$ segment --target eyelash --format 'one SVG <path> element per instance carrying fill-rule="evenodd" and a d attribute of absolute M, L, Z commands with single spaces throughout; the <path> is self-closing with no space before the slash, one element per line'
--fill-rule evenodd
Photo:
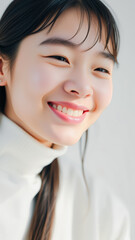
<path fill-rule="evenodd" d="M 69 65 L 69 63 L 68 59 L 62 56 L 57 55 L 53 55 L 48 57 L 53 58 L 54 58 L 58 60 L 58 61 L 62 61 L 68 63 Z M 106 69 L 100 67 L 98 68 L 97 68 L 93 71 L 99 71 L 100 72 L 109 74 L 109 71 Z"/>
<path fill-rule="evenodd" d="M 69 63 L 68 59 L 62 56 L 55 55 L 53 56 L 49 56 L 50 58 L 54 58 L 60 61 L 67 62 L 69 65 Z"/>
<path fill-rule="evenodd" d="M 97 68 L 93 71 L 99 71 L 100 72 L 109 74 L 109 71 L 107 69 L 101 68 Z"/>

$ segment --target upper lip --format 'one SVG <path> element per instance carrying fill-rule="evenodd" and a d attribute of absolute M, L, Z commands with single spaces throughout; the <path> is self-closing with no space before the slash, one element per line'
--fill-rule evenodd
<path fill-rule="evenodd" d="M 62 105 L 60 106 L 70 108 L 74 110 L 78 110 L 89 111 L 89 109 L 84 106 L 75 104 L 76 103 L 66 102 L 60 102 L 62 101 L 59 102 L 49 101 L 48 104 L 51 103 L 51 104 Z"/>

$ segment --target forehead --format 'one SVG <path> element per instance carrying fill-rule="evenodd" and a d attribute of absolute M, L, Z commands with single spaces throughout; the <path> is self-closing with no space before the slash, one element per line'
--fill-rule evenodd
<path fill-rule="evenodd" d="M 83 50 L 85 50 L 92 47 L 96 41 L 99 36 L 100 31 L 99 30 L 99 26 L 98 22 L 97 17 L 94 16 L 94 14 L 90 16 L 90 20 L 89 17 L 85 12 L 83 12 L 83 16 L 79 8 L 73 8 L 71 9 L 65 10 L 58 18 L 53 26 L 49 32 L 48 33 L 49 27 L 48 29 L 44 29 L 41 33 L 41 35 L 45 37 L 45 36 L 58 38 L 59 37 L 66 40 L 70 40 L 76 44 L 78 45 L 81 44 L 83 48 Z M 101 42 L 104 48 L 106 41 L 106 37 L 104 23 L 102 26 L 102 33 Z M 89 23 L 90 25 L 90 30 L 89 27 Z"/>

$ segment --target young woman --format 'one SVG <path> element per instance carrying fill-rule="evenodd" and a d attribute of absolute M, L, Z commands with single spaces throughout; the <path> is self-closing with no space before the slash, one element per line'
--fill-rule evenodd
<path fill-rule="evenodd" d="M 100 182 L 88 176 L 86 180 L 84 175 L 85 185 L 82 177 L 76 167 L 69 161 L 61 161 L 57 158 L 66 152 L 68 146 L 77 142 L 85 131 L 97 120 L 105 108 L 109 105 L 112 95 L 112 73 L 114 64 L 117 63 L 117 57 L 119 45 L 119 32 L 114 19 L 108 8 L 100 0 L 13 0 L 4 12 L 0 21 L 0 142 L 0 239 L 5 240 L 87 240 L 129 240 L 129 220 L 127 211 L 121 202 Z"/>

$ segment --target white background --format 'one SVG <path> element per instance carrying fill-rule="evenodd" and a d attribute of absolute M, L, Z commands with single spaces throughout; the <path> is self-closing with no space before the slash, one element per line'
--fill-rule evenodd
<path fill-rule="evenodd" d="M 129 210 L 131 218 L 132 234 L 132 239 L 135 239 L 135 167 L 135 103 L 135 79 L 134 75 L 135 69 L 135 63 L 134 59 L 135 53 L 135 4 L 134 0 L 106 0 L 106 3 L 109 4 L 114 11 L 117 17 L 121 35 L 121 47 L 119 57 L 119 68 L 114 71 L 113 81 L 114 89 L 112 101 L 110 105 L 95 124 L 89 129 L 89 142 L 85 161 L 85 165 L 92 174 L 100 176 L 106 180 L 125 204 Z M 79 162 L 79 150 L 78 145 L 75 145 L 69 149 L 66 157 Z M 11 1 L 5 0 L 0 0 L 0 15 L 2 12 L 5 5 Z"/>

